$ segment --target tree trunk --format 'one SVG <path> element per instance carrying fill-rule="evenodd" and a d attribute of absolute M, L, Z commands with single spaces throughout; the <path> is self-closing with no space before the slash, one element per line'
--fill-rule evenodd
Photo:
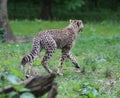
<path fill-rule="evenodd" d="M 13 34 L 9 24 L 8 16 L 7 7 L 7 0 L 0 0 L 0 28 L 3 28 L 4 37 L 4 41 L 7 42 L 11 42 L 15 41 L 15 37 L 14 34 Z"/>
<path fill-rule="evenodd" d="M 52 10 L 52 6 L 50 5 L 52 5 L 51 1 L 47 0 L 42 0 L 41 9 L 41 18 L 44 20 L 52 20 L 53 18 Z"/>

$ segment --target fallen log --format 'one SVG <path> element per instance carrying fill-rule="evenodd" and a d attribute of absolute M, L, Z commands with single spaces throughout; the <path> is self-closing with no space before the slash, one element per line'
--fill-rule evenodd
<path fill-rule="evenodd" d="M 52 86 L 52 87 L 48 94 L 48 98 L 55 98 L 58 92 L 57 91 L 57 83 L 54 83 Z"/>
<path fill-rule="evenodd" d="M 49 98 L 55 98 L 57 94 L 57 83 L 55 83 L 53 82 L 55 77 L 57 76 L 53 73 L 48 75 L 42 76 L 37 75 L 20 83 L 18 83 L 18 85 L 23 84 L 26 86 L 24 87 L 30 89 L 30 91 L 33 95 L 34 94 L 35 97 L 39 97 L 44 95 L 45 93 L 49 92 L 48 97 Z M 4 89 L 0 89 L 0 94 L 7 94 L 13 91 L 17 91 L 13 88 L 15 87 L 9 86 L 5 87 Z M 18 96 L 22 93 L 23 93 L 25 92 L 21 92 L 17 94 L 20 94 L 16 96 L 20 97 Z"/>

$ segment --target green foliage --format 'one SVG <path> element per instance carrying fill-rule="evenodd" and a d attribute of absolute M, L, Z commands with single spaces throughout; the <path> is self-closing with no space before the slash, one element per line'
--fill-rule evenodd
<path fill-rule="evenodd" d="M 22 98 L 35 98 L 35 96 L 33 94 L 29 93 L 24 93 L 19 97 Z"/>
<path fill-rule="evenodd" d="M 84 4 L 84 0 L 65 0 L 63 1 L 59 0 L 55 0 L 55 3 L 52 4 L 54 5 L 53 8 L 54 6 L 53 10 L 57 9 L 54 7 L 61 7 L 63 9 L 64 7 L 64 11 L 68 11 L 75 10 L 78 8 L 79 8 Z M 60 10 L 59 8 L 58 10 Z"/>
<path fill-rule="evenodd" d="M 73 90 L 78 93 L 82 96 L 88 96 L 90 98 L 96 98 L 96 97 L 99 93 L 99 88 L 97 84 L 97 86 L 91 85 L 91 84 L 87 82 L 80 83 L 83 84 L 79 86 L 74 88 Z"/>
<path fill-rule="evenodd" d="M 69 60 L 66 60 L 66 61 L 63 66 L 63 72 L 64 76 L 57 76 L 55 81 L 58 83 L 58 93 L 59 91 L 57 98 L 111 98 L 119 98 L 120 94 L 119 88 L 120 82 L 120 78 L 119 80 L 120 74 L 119 72 L 120 66 L 119 67 L 120 61 L 120 32 L 119 34 L 120 27 L 119 22 L 111 21 L 101 21 L 103 22 L 92 23 L 88 22 L 84 24 L 84 30 L 78 36 L 75 45 L 71 50 L 76 57 L 81 67 L 81 69 L 85 69 L 85 70 L 84 74 L 80 73 L 76 73 L 72 64 Z M 20 67 L 20 62 L 23 56 L 30 52 L 32 40 L 29 42 L 22 43 L 18 42 L 12 44 L 6 43 L 0 43 L 0 88 L 2 88 L 10 84 L 17 90 L 17 92 L 13 92 L 8 95 L 0 95 L 0 98 L 11 98 L 7 96 L 15 96 L 18 92 L 22 92 L 25 91 L 29 92 L 29 90 L 24 88 L 24 84 L 19 86 L 15 83 L 22 80 L 24 80 L 24 70 L 20 70 L 19 65 Z M 16 36 L 25 36 L 29 37 L 37 35 L 37 32 L 48 29 L 62 28 L 66 27 L 69 22 L 59 21 L 48 21 L 36 20 L 32 21 L 26 20 L 20 21 L 16 20 L 14 21 L 10 21 L 11 26 L 13 31 Z M 53 56 L 49 62 L 50 67 L 56 72 L 57 66 L 59 61 L 60 53 L 61 55 L 60 50 L 56 50 L 56 52 Z M 40 74 L 48 74 L 45 70 L 41 65 L 40 61 L 41 61 L 45 51 L 42 51 L 39 58 L 33 63 L 33 70 L 35 66 L 36 67 L 40 70 Z M 104 76 L 111 76 L 109 79 Z M 42 97 L 42 98 L 46 98 L 46 95 Z M 25 97 L 28 94 L 24 94 Z M 30 96 L 32 96 L 31 93 Z"/>
<path fill-rule="evenodd" d="M 24 76 L 23 75 L 21 72 L 13 68 L 11 69 L 9 70 L 20 78 L 23 79 Z"/>
<path fill-rule="evenodd" d="M 0 94 L 0 98 L 3 96 L 6 96 L 6 98 L 12 98 L 17 96 L 19 94 L 17 93 L 24 92 L 29 92 L 30 90 L 24 87 L 26 86 L 23 84 L 17 84 L 22 81 L 20 80 L 23 79 L 24 76 L 17 70 L 13 69 L 11 69 L 10 72 L 6 72 L 2 74 L 4 76 L 1 78 L 0 85 L 1 83 L 0 87 L 3 88 L 6 86 L 8 86 L 8 84 L 12 85 L 12 87 L 17 91 L 14 91 L 8 94 L 4 95 L 1 96 Z M 24 96 L 29 96 L 25 98 L 29 98 L 35 98 L 33 94 L 29 93 L 24 93 L 20 95 L 20 98 L 24 98 L 26 97 Z"/>
<path fill-rule="evenodd" d="M 29 1 L 29 0 L 26 2 L 22 1 L 18 2 L 14 1 L 8 2 L 8 10 L 10 11 L 8 11 L 10 19 L 15 19 L 13 18 L 18 19 L 31 19 L 40 18 L 38 19 L 42 18 L 40 16 L 45 13 L 41 13 L 42 5 L 43 4 L 41 0 L 36 2 L 37 1 L 33 2 L 35 1 Z M 47 3 L 48 1 L 50 5 L 51 2 L 52 7 L 51 5 L 52 9 L 51 7 L 52 11 L 50 12 L 53 12 L 53 16 L 54 15 L 58 13 L 55 13 L 57 8 L 59 8 L 60 13 L 62 11 L 68 12 L 66 11 L 76 10 L 76 9 L 81 7 L 84 3 L 84 0 L 63 0 L 65 1 L 57 0 L 51 0 L 53 1 L 46 0 Z M 60 9 L 61 7 L 62 9 L 62 10 Z M 46 6 L 48 6 L 47 4 Z M 29 11 L 28 9 L 29 7 Z M 56 17 L 55 15 L 54 17 Z M 25 14 L 27 15 L 24 15 Z"/>
<path fill-rule="evenodd" d="M 15 84 L 17 84 L 19 82 L 19 78 L 15 75 L 11 73 L 7 72 L 4 74 L 5 79 L 7 79 L 10 83 Z"/>
<path fill-rule="evenodd" d="M 120 7 L 119 9 L 120 4 L 119 0 L 111 0 L 108 2 L 109 1 L 99 0 L 93 0 L 95 1 L 87 0 L 63 0 L 65 1 L 57 0 L 52 0 L 51 3 L 52 3 L 52 11 L 51 11 L 53 15 L 53 19 L 60 20 L 75 19 L 81 19 L 85 21 L 97 21 L 110 20 L 119 21 L 120 13 Z M 41 19 L 41 15 L 44 13 L 41 13 L 41 6 L 42 8 L 41 1 L 43 0 L 27 0 L 25 3 L 23 0 L 13 1 L 15 0 L 11 0 L 9 1 L 8 2 L 8 8 L 9 18 L 12 19 L 33 19 L 31 20 L 37 19 Z M 50 2 L 49 0 L 45 0 L 48 1 Z M 28 9 L 29 7 L 29 11 Z"/>

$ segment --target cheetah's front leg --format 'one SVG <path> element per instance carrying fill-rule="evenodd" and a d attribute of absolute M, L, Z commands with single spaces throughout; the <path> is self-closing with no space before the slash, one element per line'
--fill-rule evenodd
<path fill-rule="evenodd" d="M 67 56 L 72 62 L 75 66 L 76 70 L 76 72 L 81 72 L 79 64 L 78 64 L 76 59 L 71 53 L 70 51 L 69 54 Z"/>
<path fill-rule="evenodd" d="M 67 56 L 72 62 L 75 66 L 76 68 L 80 68 L 79 64 L 78 64 L 76 59 L 72 54 L 70 51 L 69 54 Z"/>

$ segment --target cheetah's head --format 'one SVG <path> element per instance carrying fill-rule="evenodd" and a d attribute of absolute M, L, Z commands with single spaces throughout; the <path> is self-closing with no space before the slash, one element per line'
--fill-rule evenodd
<path fill-rule="evenodd" d="M 70 18 L 70 24 L 73 25 L 74 28 L 78 33 L 83 31 L 84 26 L 82 20 L 71 20 Z"/>

